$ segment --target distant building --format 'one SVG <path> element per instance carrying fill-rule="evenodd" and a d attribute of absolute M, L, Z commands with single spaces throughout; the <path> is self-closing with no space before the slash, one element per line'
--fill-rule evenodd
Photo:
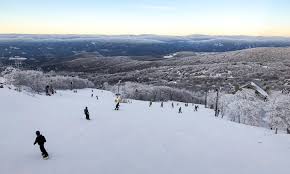
<path fill-rule="evenodd" d="M 240 87 L 240 89 L 241 89 L 245 88 L 254 90 L 256 95 L 262 99 L 266 101 L 267 99 L 268 101 L 269 96 L 267 92 L 255 83 L 253 82 L 251 82 L 247 84 Z"/>
<path fill-rule="evenodd" d="M 10 57 L 9 60 L 14 61 L 15 67 L 19 69 L 20 67 L 21 69 L 22 63 L 23 61 L 27 60 L 27 58 L 16 56 L 14 57 Z"/>

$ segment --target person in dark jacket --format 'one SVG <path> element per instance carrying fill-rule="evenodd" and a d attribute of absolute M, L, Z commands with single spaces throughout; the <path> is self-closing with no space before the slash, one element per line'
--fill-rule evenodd
<path fill-rule="evenodd" d="M 180 106 L 178 113 L 182 113 L 182 108 Z"/>
<path fill-rule="evenodd" d="M 198 107 L 199 109 L 198 105 L 195 105 L 195 107 L 194 111 L 198 111 Z"/>
<path fill-rule="evenodd" d="M 89 120 L 90 120 L 89 116 L 89 112 L 87 106 L 84 110 L 85 116 L 86 114 L 86 119 Z"/>
<path fill-rule="evenodd" d="M 40 149 L 40 150 L 42 153 L 43 158 L 47 158 L 48 156 L 48 154 L 44 146 L 44 144 L 46 141 L 45 137 L 44 136 L 40 134 L 40 131 L 36 131 L 36 136 L 37 136 L 35 140 L 34 145 L 37 144 L 39 145 Z"/>
<path fill-rule="evenodd" d="M 50 96 L 50 91 L 49 93 L 50 86 L 48 84 L 45 88 L 46 94 L 48 96 Z"/>
<path fill-rule="evenodd" d="M 149 107 L 151 107 L 153 102 L 151 100 L 149 103 Z"/>

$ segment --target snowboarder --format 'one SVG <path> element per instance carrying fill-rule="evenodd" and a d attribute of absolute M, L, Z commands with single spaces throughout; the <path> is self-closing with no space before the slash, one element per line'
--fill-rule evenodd
<path fill-rule="evenodd" d="M 87 106 L 84 110 L 85 116 L 86 114 L 86 119 L 89 120 L 90 120 L 89 116 L 89 112 Z"/>
<path fill-rule="evenodd" d="M 120 104 L 118 101 L 115 108 L 115 110 L 119 110 Z"/>
<path fill-rule="evenodd" d="M 91 97 L 93 97 L 93 94 L 91 94 Z"/>
<path fill-rule="evenodd" d="M 182 108 L 180 106 L 179 111 L 178 113 L 182 113 Z"/>
<path fill-rule="evenodd" d="M 44 136 L 40 134 L 40 131 L 36 131 L 36 136 L 37 136 L 35 140 L 34 145 L 37 144 L 39 145 L 40 149 L 41 152 L 44 159 L 47 159 L 48 158 L 48 154 L 44 146 L 44 144 L 46 141 L 45 137 Z"/>

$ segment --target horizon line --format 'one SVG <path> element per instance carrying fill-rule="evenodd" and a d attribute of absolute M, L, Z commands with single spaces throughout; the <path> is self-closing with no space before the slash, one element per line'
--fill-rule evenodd
<path fill-rule="evenodd" d="M 229 37 L 233 37 L 237 36 L 244 37 L 275 37 L 290 38 L 290 35 L 257 35 L 233 34 L 226 35 L 220 34 L 188 34 L 184 35 L 164 34 L 126 34 L 104 34 L 82 33 L 43 33 L 0 33 L 0 35 L 74 35 L 93 36 L 147 36 L 160 36 L 177 37 L 181 37 L 200 36 L 204 36 Z"/>

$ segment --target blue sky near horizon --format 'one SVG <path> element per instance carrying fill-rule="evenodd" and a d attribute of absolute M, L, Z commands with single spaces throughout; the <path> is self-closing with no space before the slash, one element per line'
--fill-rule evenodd
<path fill-rule="evenodd" d="M 151 34 L 176 35 L 204 34 L 221 35 L 255 35 L 290 36 L 290 2 L 286 0 L 197 0 L 112 0 L 41 0 L 10 0 L 8 1 L 0 0 L 0 33 L 24 33 L 47 34 Z"/>

